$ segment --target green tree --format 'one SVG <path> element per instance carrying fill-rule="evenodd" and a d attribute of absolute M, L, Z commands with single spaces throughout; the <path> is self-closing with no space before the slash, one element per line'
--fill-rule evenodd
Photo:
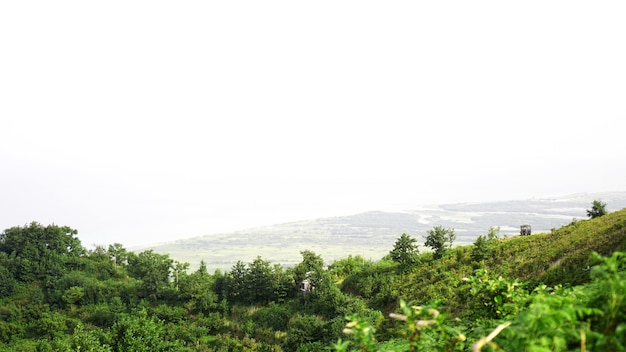
<path fill-rule="evenodd" d="M 215 286 L 216 291 L 226 297 L 231 302 L 250 304 L 276 302 L 283 301 L 293 289 L 293 276 L 291 271 L 287 272 L 278 264 L 273 265 L 259 256 L 252 263 L 245 264 L 241 261 L 237 262 L 225 277 L 221 277 L 221 274 L 216 273 Z"/>
<path fill-rule="evenodd" d="M 115 244 L 109 245 L 107 253 L 111 259 L 114 263 L 116 267 L 127 264 L 128 256 L 128 251 L 124 248 L 122 244 L 118 243 L 113 243 Z"/>
<path fill-rule="evenodd" d="M 396 241 L 393 248 L 389 253 L 390 257 L 394 262 L 398 263 L 403 270 L 410 268 L 414 264 L 418 263 L 419 260 L 418 255 L 419 254 L 417 240 L 407 234 L 403 233 Z"/>
<path fill-rule="evenodd" d="M 295 282 L 299 285 L 305 280 L 310 280 L 313 287 L 319 286 L 323 281 L 327 281 L 327 273 L 324 269 L 324 262 L 320 255 L 315 254 L 313 251 L 305 250 L 300 252 L 303 258 L 302 262 L 295 265 L 294 270 Z"/>
<path fill-rule="evenodd" d="M 83 326 L 80 324 L 74 328 L 74 332 L 69 339 L 69 350 L 74 351 L 101 352 L 111 352 L 112 348 L 108 344 L 104 344 L 99 340 L 97 336 L 94 332 L 89 330 L 85 330 Z"/>
<path fill-rule="evenodd" d="M 118 352 L 132 351 L 139 352 L 168 351 L 181 350 L 176 348 L 176 342 L 169 342 L 164 339 L 166 334 L 165 327 L 163 322 L 153 317 L 148 317 L 146 311 L 140 311 L 135 314 L 128 316 L 115 323 L 111 329 L 111 343 L 113 351 Z"/>
<path fill-rule="evenodd" d="M 456 238 L 456 235 L 453 229 L 449 228 L 445 228 L 442 226 L 436 226 L 427 232 L 429 236 L 426 236 L 425 246 L 431 248 L 434 252 L 434 258 L 437 259 L 442 258 L 448 248 L 451 248 L 453 243 Z"/>
<path fill-rule="evenodd" d="M 599 217 L 603 216 L 607 214 L 606 206 L 607 204 L 599 200 L 594 200 L 592 203 L 592 208 L 587 210 L 587 216 L 593 219 Z"/>
<path fill-rule="evenodd" d="M 173 263 L 172 269 L 172 273 L 175 289 L 177 292 L 179 289 L 180 280 L 181 276 L 182 276 L 186 275 L 187 271 L 189 268 L 190 264 L 185 262 L 181 262 L 175 261 Z M 206 272 L 206 265 L 204 268 Z"/>
<path fill-rule="evenodd" d="M 214 291 L 213 284 L 213 279 L 207 270 L 204 260 L 200 262 L 200 268 L 189 275 L 181 272 L 180 281 L 180 288 L 179 295 L 187 302 L 185 305 L 190 312 L 198 312 L 209 313 L 209 310 L 217 307 L 217 296 Z"/>
<path fill-rule="evenodd" d="M 294 269 L 295 279 L 298 284 L 307 278 L 312 280 L 314 285 L 319 283 L 324 272 L 324 263 L 323 259 L 312 251 L 308 250 L 303 250 L 301 254 L 303 258 L 302 262 L 295 265 Z"/>
<path fill-rule="evenodd" d="M 303 257 L 303 261 L 294 267 L 294 277 L 298 286 L 305 280 L 309 280 L 312 288 L 312 290 L 300 298 L 305 310 L 312 314 L 317 314 L 329 318 L 335 317 L 341 309 L 345 308 L 345 297 L 332 279 L 330 272 L 324 269 L 324 261 L 320 256 L 309 250 L 301 251 Z"/>
<path fill-rule="evenodd" d="M 229 302 L 236 302 L 241 303 L 247 300 L 246 294 L 247 294 L 245 282 L 244 281 L 247 274 L 248 269 L 243 261 L 239 260 L 232 268 L 230 272 L 225 275 L 221 289 L 223 295 L 227 298 Z"/>
<path fill-rule="evenodd" d="M 165 293 L 170 287 L 170 274 L 173 267 L 173 260 L 169 258 L 169 255 L 156 253 L 152 250 L 148 250 L 142 252 L 137 255 L 131 252 L 128 258 L 128 271 L 131 276 L 142 281 L 141 287 L 143 296 L 153 301 L 163 297 Z"/>
<path fill-rule="evenodd" d="M 283 349 L 286 351 L 324 351 L 324 345 L 329 344 L 334 337 L 328 327 L 328 322 L 318 316 L 297 314 L 289 320 L 288 326 L 287 335 L 283 343 Z"/>
<path fill-rule="evenodd" d="M 471 255 L 473 261 L 479 262 L 488 258 L 492 255 L 493 250 L 491 244 L 499 238 L 500 227 L 490 227 L 488 231 L 487 235 L 480 235 L 473 244 Z"/>
<path fill-rule="evenodd" d="M 348 257 L 341 259 L 336 260 L 328 266 L 328 268 L 334 280 L 339 282 L 344 280 L 347 277 L 353 274 L 360 272 L 363 268 L 372 264 L 371 260 L 367 260 L 359 255 L 353 256 L 348 254 Z"/>
<path fill-rule="evenodd" d="M 277 283 L 274 279 L 274 269 L 269 261 L 264 260 L 258 255 L 253 262 L 249 264 L 247 274 L 244 280 L 246 286 L 248 301 L 248 303 L 268 303 L 274 300 L 275 286 Z"/>
<path fill-rule="evenodd" d="M 6 253 L 0 252 L 0 299 L 1 299 L 10 295 L 13 293 L 16 283 L 12 273 L 10 272 L 8 268 L 11 263 L 11 261 L 8 257 Z"/>
<path fill-rule="evenodd" d="M 500 235 L 499 237 L 500 228 L 499 226 L 493 227 L 493 226 L 489 228 L 487 236 L 487 240 L 489 240 L 490 241 L 499 239 Z"/>
<path fill-rule="evenodd" d="M 67 303 L 73 306 L 74 305 L 81 300 L 84 296 L 84 289 L 81 287 L 73 286 L 68 289 L 65 292 L 62 297 L 63 300 Z"/>
<path fill-rule="evenodd" d="M 81 258 L 81 269 L 86 272 L 93 274 L 103 281 L 114 276 L 117 276 L 118 273 L 114 264 L 110 259 L 106 249 L 103 245 L 98 245 L 92 250 L 88 251 L 88 257 Z"/>
<path fill-rule="evenodd" d="M 473 245 L 471 254 L 472 260 L 479 262 L 488 258 L 491 254 L 491 252 L 488 241 L 484 235 L 480 235 L 477 239 Z"/>
<path fill-rule="evenodd" d="M 47 278 L 62 275 L 69 265 L 76 261 L 85 251 L 76 235 L 77 231 L 66 226 L 61 227 L 56 225 L 43 226 L 33 221 L 30 225 L 22 227 L 15 227 L 5 230 L 0 236 L 0 252 L 6 253 L 11 260 L 11 271 L 16 279 L 23 281 L 41 280 Z"/>

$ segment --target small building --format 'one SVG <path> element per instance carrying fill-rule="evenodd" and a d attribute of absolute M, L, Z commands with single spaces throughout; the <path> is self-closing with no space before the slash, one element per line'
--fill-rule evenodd
<path fill-rule="evenodd" d="M 307 278 L 308 279 L 303 280 L 300 285 L 300 291 L 304 294 L 310 293 L 313 289 L 313 285 L 311 280 Z"/>
<path fill-rule="evenodd" d="M 527 224 L 525 224 L 520 226 L 520 235 L 523 236 L 531 235 L 531 225 Z"/>
<path fill-rule="evenodd" d="M 309 293 L 314 290 L 314 286 L 312 280 L 309 278 L 312 274 L 312 272 L 308 272 L 305 274 L 306 278 L 300 282 L 300 292 L 304 295 L 308 294 Z"/>

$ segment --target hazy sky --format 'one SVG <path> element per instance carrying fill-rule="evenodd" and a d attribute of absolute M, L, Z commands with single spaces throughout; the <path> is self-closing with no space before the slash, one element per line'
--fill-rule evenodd
<path fill-rule="evenodd" d="M 2 1 L 0 9 L 0 230 L 34 221 L 75 227 L 84 245 L 119 243 L 129 246 L 293 220 L 443 202 L 524 199 L 583 192 L 626 190 L 626 148 L 623 143 L 626 107 L 626 2 L 620 1 L 126 1 Z"/>

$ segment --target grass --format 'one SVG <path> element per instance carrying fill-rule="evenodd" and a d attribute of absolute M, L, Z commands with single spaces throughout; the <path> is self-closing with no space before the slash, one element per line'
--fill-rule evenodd
<path fill-rule="evenodd" d="M 343 288 L 372 301 L 375 307 L 384 311 L 395 306 L 394 302 L 401 298 L 421 304 L 438 301 L 443 305 L 450 305 L 447 310 L 458 314 L 464 309 L 463 286 L 462 278 L 471 275 L 477 268 L 485 268 L 494 277 L 515 278 L 522 282 L 527 282 L 529 290 L 542 283 L 551 286 L 558 284 L 569 286 L 578 285 L 589 281 L 589 267 L 595 264 L 589 255 L 594 251 L 606 256 L 615 251 L 622 251 L 626 249 L 626 208 L 596 219 L 575 221 L 561 228 L 546 233 L 495 240 L 490 243 L 491 256 L 481 262 L 473 261 L 471 256 L 474 245 L 460 246 L 452 249 L 440 260 L 433 260 L 431 253 L 422 253 L 421 262 L 402 274 L 374 268 L 367 273 L 356 273 L 354 277 L 345 279 L 348 284 Z"/>

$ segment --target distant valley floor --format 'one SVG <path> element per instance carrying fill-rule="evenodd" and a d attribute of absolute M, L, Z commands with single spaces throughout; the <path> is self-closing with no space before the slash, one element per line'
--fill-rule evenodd
<path fill-rule="evenodd" d="M 396 239 L 404 232 L 418 239 L 421 251 L 428 250 L 422 246 L 426 232 L 436 225 L 454 229 L 457 236 L 456 245 L 465 245 L 473 243 L 479 235 L 486 234 L 490 227 L 500 227 L 500 236 L 518 236 L 520 224 L 531 224 L 533 233 L 548 232 L 553 228 L 558 228 L 571 222 L 575 219 L 584 219 L 593 200 L 599 199 L 606 203 L 609 211 L 626 208 L 626 192 L 604 192 L 600 193 L 583 193 L 546 199 L 538 199 L 472 203 L 447 204 L 418 207 L 401 211 L 373 211 L 347 216 L 325 218 L 287 223 L 226 233 L 196 237 L 141 249 L 152 249 L 160 253 L 168 253 L 172 259 L 191 264 L 192 269 L 198 267 L 202 259 L 210 270 L 230 270 L 237 261 L 250 262 L 259 255 L 266 260 L 286 266 L 291 266 L 301 261 L 300 252 L 307 249 L 321 255 L 328 264 L 335 260 L 352 255 L 359 255 L 368 259 L 377 260 L 389 253 Z"/>

